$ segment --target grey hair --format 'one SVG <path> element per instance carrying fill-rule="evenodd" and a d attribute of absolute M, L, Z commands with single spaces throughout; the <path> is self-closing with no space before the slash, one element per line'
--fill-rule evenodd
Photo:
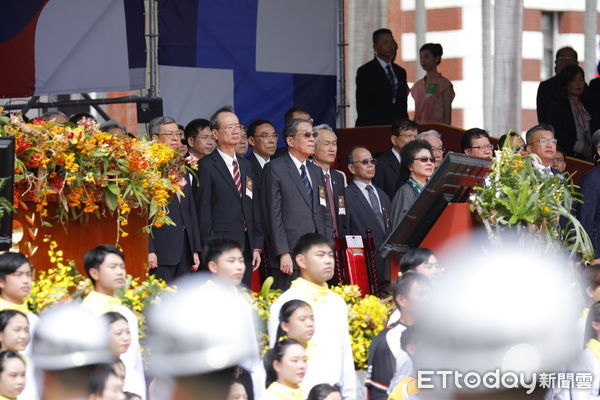
<path fill-rule="evenodd" d="M 593 133 L 592 139 L 592 143 L 595 149 L 600 147 L 600 129 L 599 129 Z"/>
<path fill-rule="evenodd" d="M 125 127 L 116 121 L 111 119 L 101 124 L 99 129 L 104 132 L 106 132 L 111 129 L 118 128 L 122 129 L 125 132 L 127 132 Z"/>
<path fill-rule="evenodd" d="M 55 111 L 50 111 L 45 113 L 40 116 L 41 119 L 43 119 L 51 121 L 57 116 L 61 116 L 66 118 L 68 119 L 67 115 L 61 111 L 57 110 Z"/>
<path fill-rule="evenodd" d="M 284 135 L 287 139 L 287 137 L 294 136 L 297 132 L 299 124 L 304 123 L 308 123 L 312 125 L 312 121 L 307 119 L 293 119 L 286 128 L 284 132 Z"/>
<path fill-rule="evenodd" d="M 155 136 L 160 134 L 160 126 L 162 125 L 174 123 L 177 124 L 177 122 L 172 118 L 168 116 L 161 116 L 155 118 L 151 120 L 148 126 L 148 133 L 150 137 Z"/>
<path fill-rule="evenodd" d="M 313 127 L 313 132 L 319 132 L 320 130 L 324 130 L 332 132 L 337 139 L 337 136 L 333 129 L 327 124 L 320 124 Z M 316 143 L 318 143 L 320 137 L 318 136 L 316 140 Z"/>
<path fill-rule="evenodd" d="M 440 133 L 435 130 L 431 129 L 433 130 L 429 130 L 419 133 L 416 138 L 418 140 L 424 140 L 425 137 L 429 136 L 433 136 L 441 141 L 442 140 L 441 135 Z"/>
<path fill-rule="evenodd" d="M 211 116 L 209 120 L 210 129 L 219 129 L 219 122 L 218 118 L 219 114 L 226 112 L 233 113 L 234 113 L 233 107 L 230 105 L 225 105 L 214 112 Z"/>

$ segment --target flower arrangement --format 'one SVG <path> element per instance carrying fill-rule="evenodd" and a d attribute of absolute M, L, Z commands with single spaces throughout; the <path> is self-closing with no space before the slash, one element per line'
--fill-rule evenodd
<path fill-rule="evenodd" d="M 13 207 L 11 201 L 1 196 L 0 197 L 0 219 L 4 217 L 4 215 L 9 214 L 13 212 Z M 4 185 L 6 185 L 8 181 L 7 177 L 2 179 L 0 179 L 0 192 L 4 187 Z"/>
<path fill-rule="evenodd" d="M 386 325 L 391 305 L 390 300 L 383 300 L 371 295 L 362 296 L 359 287 L 355 285 L 332 286 L 331 289 L 342 297 L 348 306 L 348 319 L 354 362 L 357 370 L 364 370 L 367 366 L 368 350 L 373 339 Z M 262 356 L 269 349 L 269 338 L 266 332 L 269 317 L 270 307 L 281 294 L 281 290 L 270 290 L 273 280 L 270 276 L 265 282 L 260 292 L 249 294 L 252 302 L 263 324 L 259 342 Z"/>
<path fill-rule="evenodd" d="M 183 160 L 169 147 L 160 143 L 141 141 L 127 137 L 101 132 L 93 121 L 84 118 L 77 124 L 59 124 L 42 120 L 26 123 L 17 114 L 10 117 L 0 117 L 0 136 L 15 136 L 15 196 L 22 196 L 35 202 L 37 212 L 42 219 L 48 217 L 48 200 L 56 200 L 58 204 L 54 217 L 63 225 L 72 220 L 79 220 L 91 214 L 98 215 L 106 211 L 118 213 L 117 226 L 118 236 L 128 237 L 128 233 L 124 229 L 130 209 L 148 210 L 149 223 L 144 230 L 149 231 L 152 225 L 157 227 L 173 223 L 167 213 L 168 202 L 175 193 L 181 193 L 180 183 L 183 176 Z"/>
<path fill-rule="evenodd" d="M 572 255 L 579 252 L 584 259 L 593 259 L 593 250 L 589 237 L 579 222 L 572 214 L 572 208 L 575 202 L 581 202 L 576 191 L 577 186 L 572 183 L 572 175 L 544 174 L 534 166 L 533 162 L 542 163 L 537 155 L 531 153 L 524 158 L 513 149 L 508 140 L 503 148 L 495 152 L 490 173 L 483 186 L 474 188 L 474 193 L 470 196 L 471 208 L 481 219 L 492 242 L 501 245 L 504 232 L 514 232 L 529 246 L 537 244 L 549 251 L 564 246 L 570 250 Z"/>
<path fill-rule="evenodd" d="M 48 254 L 49 263 L 53 266 L 47 270 L 38 272 L 33 282 L 33 286 L 28 298 L 29 309 L 35 313 L 39 313 L 57 303 L 81 300 L 93 290 L 93 286 L 90 280 L 79 273 L 73 260 L 64 259 L 62 250 L 58 248 L 57 242 L 46 236 L 43 241 L 50 242 Z M 156 301 L 163 290 L 173 290 L 163 280 L 150 276 L 144 281 L 128 276 L 126 286 L 115 294 L 124 305 L 131 309 L 138 317 L 140 337 L 145 334 L 145 323 L 144 312 L 147 307 Z"/>

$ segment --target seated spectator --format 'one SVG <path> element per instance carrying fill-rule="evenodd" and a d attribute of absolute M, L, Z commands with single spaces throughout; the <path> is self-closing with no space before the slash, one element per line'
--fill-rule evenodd
<path fill-rule="evenodd" d="M 66 114 L 62 112 L 57 110 L 58 111 L 50 111 L 43 114 L 39 117 L 39 119 L 43 119 L 48 121 L 62 124 L 67 123 L 69 119 L 66 115 Z"/>
<path fill-rule="evenodd" d="M 336 385 L 322 384 L 314 386 L 311 390 L 308 396 L 307 400 L 342 400 L 340 389 Z"/>
<path fill-rule="evenodd" d="M 563 148 L 567 155 L 591 161 L 593 154 L 591 142 L 593 109 L 584 96 L 585 80 L 583 69 L 577 65 L 571 65 L 564 68 L 559 75 L 559 93 L 550 105 L 549 122 L 555 129 L 555 135 L 559 145 Z"/>
<path fill-rule="evenodd" d="M 436 160 L 435 163 L 435 170 L 439 167 L 444 157 L 445 148 L 444 148 L 440 133 L 434 130 L 430 130 L 419 133 L 417 136 L 417 140 L 423 140 L 427 142 L 431 145 L 433 154 Z"/>
<path fill-rule="evenodd" d="M 466 154 L 472 156 L 491 160 L 493 153 L 493 146 L 490 142 L 490 137 L 487 131 L 479 128 L 471 128 L 464 132 L 461 138 L 461 151 Z"/>
<path fill-rule="evenodd" d="M 26 385 L 26 364 L 23 358 L 15 352 L 9 350 L 0 351 L 0 399 L 15 400 L 21 395 Z"/>
<path fill-rule="evenodd" d="M 213 152 L 216 147 L 216 142 L 209 125 L 209 121 L 205 119 L 199 118 L 189 122 L 184 129 L 184 137 L 187 147 L 188 153 L 196 159 L 199 160 Z"/>
<path fill-rule="evenodd" d="M 435 161 L 430 144 L 424 141 L 416 140 L 403 148 L 401 155 L 402 165 L 402 169 L 405 174 L 409 175 L 407 182 L 399 188 L 391 202 L 390 210 L 391 220 L 391 226 L 396 227 L 401 221 L 424 188 L 429 178 L 433 174 Z"/>
<path fill-rule="evenodd" d="M 580 206 L 579 213 L 579 220 L 589 236 L 594 248 L 596 258 L 600 258 L 600 164 L 583 175 L 581 182 L 581 191 L 583 198 L 583 202 Z M 592 138 L 592 144 L 596 152 L 600 155 L 600 130 L 595 132 Z"/>
<path fill-rule="evenodd" d="M 521 156 L 525 156 L 527 153 L 527 147 L 521 135 L 511 131 L 508 132 L 508 133 L 501 136 L 498 141 L 498 149 L 501 149 L 505 146 L 507 139 L 510 146 L 514 149 L 517 154 L 518 152 Z"/>
<path fill-rule="evenodd" d="M 292 339 L 285 339 L 276 343 L 273 348 L 268 351 L 264 359 L 264 364 L 267 374 L 266 383 L 267 391 L 261 400 L 277 400 L 304 399 L 302 388 L 300 386 L 306 372 L 307 364 L 306 350 L 300 343 Z"/>
<path fill-rule="evenodd" d="M 555 156 L 552 163 L 552 167 L 562 173 L 564 173 L 566 169 L 566 164 L 564 151 L 561 147 L 557 145 L 557 150 L 556 148 Z"/>
<path fill-rule="evenodd" d="M 70 117 L 68 122 L 70 122 L 74 124 L 78 124 L 81 120 L 85 118 L 85 119 L 92 120 L 95 125 L 97 123 L 97 119 L 91 114 L 86 112 L 82 112 L 74 114 Z"/>
<path fill-rule="evenodd" d="M 108 120 L 101 124 L 99 129 L 104 132 L 106 132 L 116 136 L 128 136 L 128 134 L 125 127 L 114 120 Z"/>
<path fill-rule="evenodd" d="M 526 133 L 527 150 L 529 154 L 535 154 L 539 159 L 539 163 L 535 158 L 531 160 L 535 167 L 542 172 L 555 174 L 560 172 L 551 167 L 553 161 L 556 153 L 557 140 L 554 134 L 554 128 L 548 124 L 539 124 L 529 129 Z"/>

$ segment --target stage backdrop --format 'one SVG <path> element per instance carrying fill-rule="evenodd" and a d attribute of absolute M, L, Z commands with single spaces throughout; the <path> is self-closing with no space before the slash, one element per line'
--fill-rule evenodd
<path fill-rule="evenodd" d="M 164 99 L 164 112 L 184 125 L 193 118 L 207 118 L 218 108 L 227 104 L 233 105 L 242 123 L 247 124 L 258 118 L 271 120 L 281 134 L 283 115 L 288 108 L 294 105 L 301 105 L 309 109 L 316 123 L 335 124 L 337 0 L 159 0 L 159 64 L 160 96 Z"/>
<path fill-rule="evenodd" d="M 137 89 L 145 87 L 145 66 L 146 62 L 144 32 L 144 0 L 3 0 L 2 5 L 3 22 L 0 26 L 0 97 L 25 97 L 37 95 Z"/>

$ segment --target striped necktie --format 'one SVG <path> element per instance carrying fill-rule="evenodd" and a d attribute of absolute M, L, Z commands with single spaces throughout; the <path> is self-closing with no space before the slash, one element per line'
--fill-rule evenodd
<path fill-rule="evenodd" d="M 242 195 L 242 189 L 241 176 L 238 163 L 234 158 L 233 163 L 233 176 L 235 184 L 239 194 L 241 198 Z"/>

